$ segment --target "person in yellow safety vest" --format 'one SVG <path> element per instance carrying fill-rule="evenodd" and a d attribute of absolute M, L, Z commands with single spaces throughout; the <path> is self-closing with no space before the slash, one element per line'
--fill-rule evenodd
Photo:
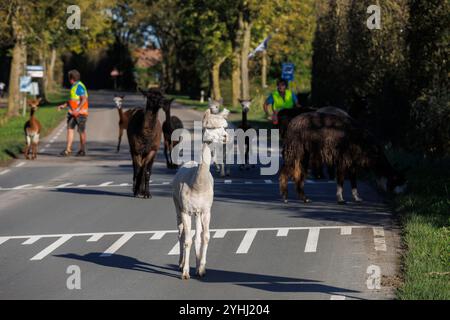
<path fill-rule="evenodd" d="M 80 80 L 80 73 L 76 70 L 71 70 L 68 74 L 69 81 L 71 85 L 69 101 L 57 107 L 58 111 L 67 107 L 69 107 L 67 118 L 67 144 L 65 149 L 59 154 L 62 156 L 70 156 L 72 152 L 72 146 L 74 135 L 74 130 L 77 126 L 80 137 L 80 147 L 77 156 L 86 156 L 86 142 L 87 138 L 86 133 L 86 125 L 88 114 L 88 95 L 86 87 Z"/>
<path fill-rule="evenodd" d="M 277 90 L 270 94 L 266 100 L 264 104 L 264 111 L 268 119 L 270 119 L 269 112 L 269 105 L 272 110 L 272 116 L 271 118 L 274 125 L 278 125 L 278 120 L 277 115 L 280 110 L 284 109 L 288 109 L 296 107 L 300 107 L 298 101 L 297 97 L 291 90 L 287 89 L 287 81 L 283 79 L 277 80 Z"/>

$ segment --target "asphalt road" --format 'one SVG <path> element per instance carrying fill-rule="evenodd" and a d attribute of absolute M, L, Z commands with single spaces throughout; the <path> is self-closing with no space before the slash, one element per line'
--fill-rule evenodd
<path fill-rule="evenodd" d="M 120 153 L 116 153 L 118 114 L 113 105 L 111 92 L 91 92 L 88 126 L 88 156 L 64 158 L 57 156 L 64 147 L 65 127 L 64 122 L 41 142 L 37 161 L 16 160 L 9 168 L 0 168 L 0 299 L 391 299 L 398 269 L 399 245 L 398 230 L 382 197 L 369 185 L 360 183 L 360 194 L 366 201 L 342 206 L 335 203 L 335 183 L 323 180 L 309 180 L 305 190 L 314 202 L 305 205 L 294 198 L 294 185 L 290 184 L 290 201 L 287 205 L 280 200 L 277 176 L 260 176 L 258 168 L 242 172 L 234 165 L 230 177 L 223 179 L 215 174 L 215 194 L 211 222 L 211 239 L 207 257 L 207 276 L 201 280 L 195 277 L 195 259 L 191 259 L 191 281 L 181 281 L 178 265 L 175 209 L 171 197 L 171 181 L 175 171 L 166 169 L 162 148 L 157 157 L 151 179 L 152 200 L 134 199 L 131 192 L 132 168 L 125 134 Z M 181 118 L 187 128 L 191 128 L 194 120 L 201 120 L 201 113 L 178 106 L 172 112 Z M 79 266 L 81 289 L 68 289 L 69 266 Z M 144 99 L 137 94 L 125 97 L 125 108 L 144 105 Z M 348 184 L 345 199 L 351 200 Z"/>

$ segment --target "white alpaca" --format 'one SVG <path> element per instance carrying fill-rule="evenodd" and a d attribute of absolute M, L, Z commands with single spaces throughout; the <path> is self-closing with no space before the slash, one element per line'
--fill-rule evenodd
<path fill-rule="evenodd" d="M 203 137 L 202 154 L 202 159 L 200 164 L 193 161 L 185 163 L 178 171 L 173 180 L 173 199 L 177 216 L 178 233 L 180 248 L 179 266 L 182 271 L 182 279 L 189 279 L 189 256 L 192 243 L 191 217 L 195 215 L 196 221 L 195 241 L 196 263 L 196 274 L 201 277 L 205 275 L 206 271 L 206 256 L 210 234 L 209 229 L 211 210 L 214 194 L 213 187 L 214 183 L 213 178 L 210 172 L 211 156 L 210 143 L 221 142 L 225 142 L 227 138 L 227 134 L 223 127 L 220 128 L 206 129 Z"/>
<path fill-rule="evenodd" d="M 229 110 L 225 108 L 220 112 L 219 111 L 221 101 L 211 100 L 210 98 L 209 103 L 209 108 L 205 113 L 203 117 L 202 124 L 204 129 L 227 128 L 228 126 L 227 118 L 230 112 Z M 224 149 L 223 142 L 219 142 L 214 145 L 213 150 L 213 154 L 212 161 L 215 167 L 217 172 L 220 172 L 220 177 L 230 176 L 230 167 L 226 165 L 226 145 Z M 222 152 L 222 161 L 218 161 L 216 149 L 221 148 Z"/>

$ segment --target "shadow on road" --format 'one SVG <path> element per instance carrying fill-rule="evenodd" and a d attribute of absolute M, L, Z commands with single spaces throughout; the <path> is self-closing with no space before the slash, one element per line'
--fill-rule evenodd
<path fill-rule="evenodd" d="M 320 281 L 287 277 L 240 272 L 212 269 L 207 269 L 207 274 L 204 278 L 198 279 L 203 283 L 232 283 L 236 285 L 272 292 L 310 292 L 330 294 L 358 293 L 358 291 L 326 285 L 320 283 Z M 83 255 L 79 255 L 71 253 L 53 256 L 57 257 L 84 261 L 107 267 L 152 273 L 174 278 L 179 278 L 180 274 L 178 266 L 173 264 L 162 266 L 152 264 L 127 256 L 114 254 L 107 257 L 100 257 L 101 253 L 96 252 Z M 195 268 L 190 269 L 191 276 L 195 274 Z"/>

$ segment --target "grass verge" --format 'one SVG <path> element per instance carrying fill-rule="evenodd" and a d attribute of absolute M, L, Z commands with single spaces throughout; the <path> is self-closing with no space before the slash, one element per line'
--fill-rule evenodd
<path fill-rule="evenodd" d="M 7 109 L 3 107 L 0 111 L 0 119 L 2 119 L 0 126 L 0 165 L 6 164 L 11 160 L 16 157 L 22 152 L 25 142 L 23 127 L 29 116 L 28 111 L 26 117 L 19 116 L 8 118 L 6 118 Z M 67 97 L 67 91 L 63 90 L 48 95 L 49 103 L 40 106 L 36 113 L 36 117 L 40 121 L 42 128 L 41 137 L 44 137 L 64 119 L 66 113 L 62 111 L 58 112 L 55 107 L 57 105 L 65 101 Z"/>
<path fill-rule="evenodd" d="M 394 202 L 396 209 L 400 214 L 403 232 L 402 237 L 405 249 L 402 259 L 403 284 L 397 289 L 397 298 L 404 300 L 421 300 L 450 299 L 450 161 L 446 160 L 438 163 L 424 163 L 416 165 L 408 174 L 408 192 L 395 198 Z"/>

